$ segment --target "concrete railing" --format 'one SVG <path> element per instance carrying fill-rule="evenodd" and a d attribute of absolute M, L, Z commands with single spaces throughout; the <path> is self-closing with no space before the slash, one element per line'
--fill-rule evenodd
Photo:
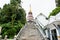
<path fill-rule="evenodd" d="M 1 38 L 3 36 L 0 35 L 0 40 L 12 40 L 16 40 L 16 34 L 13 39 L 8 39 L 7 36 L 7 34 L 4 39 Z"/>

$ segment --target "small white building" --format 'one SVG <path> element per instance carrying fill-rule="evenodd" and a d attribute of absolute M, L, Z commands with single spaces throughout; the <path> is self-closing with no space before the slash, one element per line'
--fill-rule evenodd
<path fill-rule="evenodd" d="M 45 19 L 46 18 L 45 15 L 41 15 L 40 14 L 36 18 L 35 20 L 37 20 L 40 24 L 44 30 L 46 34 L 45 34 L 48 40 L 60 40 L 60 13 L 58 13 L 56 16 L 52 16 L 48 20 Z M 45 18 L 44 17 L 45 17 Z M 42 24 L 42 25 L 41 24 Z M 44 34 L 44 33 L 43 34 Z"/>
<path fill-rule="evenodd" d="M 51 16 L 48 23 L 45 27 L 47 28 L 46 32 L 46 36 L 51 40 L 60 40 L 60 13 L 59 13 L 55 16 Z"/>

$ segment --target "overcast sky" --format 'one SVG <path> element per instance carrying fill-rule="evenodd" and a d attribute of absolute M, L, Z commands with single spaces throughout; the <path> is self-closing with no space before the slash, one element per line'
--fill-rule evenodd
<path fill-rule="evenodd" d="M 48 16 L 51 11 L 56 7 L 55 4 L 55 0 L 22 0 L 22 6 L 25 10 L 27 14 L 29 12 L 29 8 L 30 4 L 31 4 L 33 16 L 36 17 L 39 13 L 43 13 L 44 15 Z M 3 6 L 5 3 L 7 4 L 10 3 L 10 0 L 0 0 L 0 7 L 4 7 Z"/>

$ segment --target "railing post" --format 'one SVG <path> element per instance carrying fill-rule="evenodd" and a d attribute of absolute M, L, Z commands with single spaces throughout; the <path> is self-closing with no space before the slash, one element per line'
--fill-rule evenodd
<path fill-rule="evenodd" d="M 44 39 L 47 40 L 48 40 L 47 37 L 46 35 Z"/>
<path fill-rule="evenodd" d="M 7 36 L 6 34 L 4 40 L 7 40 Z"/>
<path fill-rule="evenodd" d="M 2 27 L 0 25 L 0 40 L 1 40 L 2 36 L 1 35 L 1 31 Z"/>
<path fill-rule="evenodd" d="M 1 35 L 1 31 L 2 27 L 0 25 L 0 33 Z"/>
<path fill-rule="evenodd" d="M 15 34 L 14 39 L 15 40 L 16 40 L 17 36 Z"/>
<path fill-rule="evenodd" d="M 1 40 L 2 36 L 0 34 L 0 40 Z"/>

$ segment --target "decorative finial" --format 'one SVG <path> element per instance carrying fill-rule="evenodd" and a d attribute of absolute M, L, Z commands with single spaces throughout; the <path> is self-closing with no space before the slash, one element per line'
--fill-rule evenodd
<path fill-rule="evenodd" d="M 31 11 L 31 3 L 30 5 L 30 13 Z"/>

